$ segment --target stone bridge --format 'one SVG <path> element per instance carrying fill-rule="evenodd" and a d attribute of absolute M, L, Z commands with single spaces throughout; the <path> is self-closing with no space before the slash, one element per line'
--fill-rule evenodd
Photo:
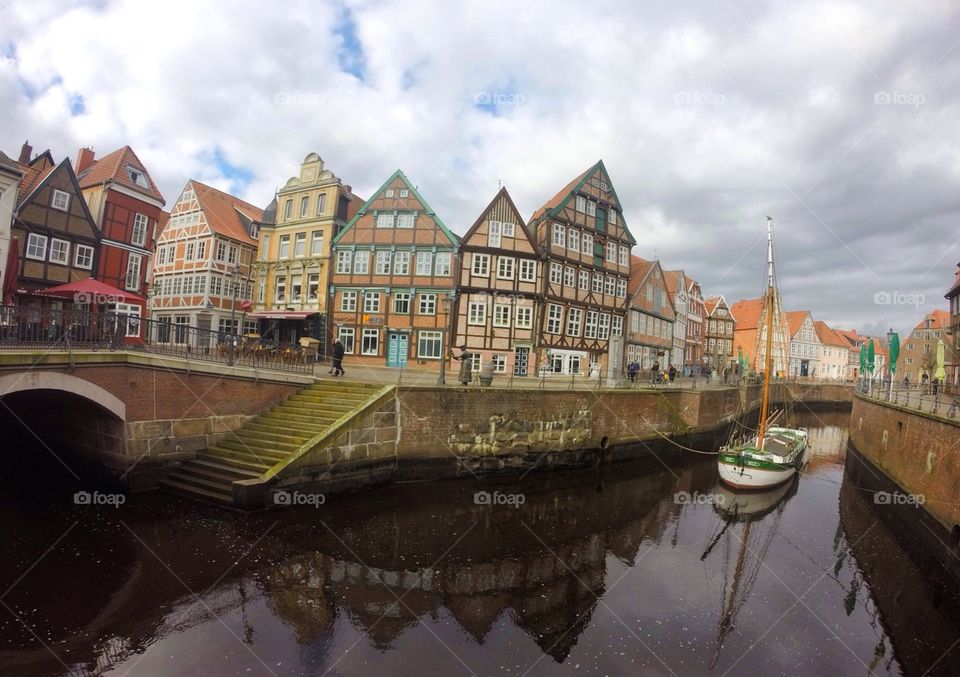
<path fill-rule="evenodd" d="M 198 361 L 133 351 L 16 351 L 0 353 L 0 431 L 8 449 L 40 444 L 75 475 L 85 470 L 112 477 L 133 489 L 153 485 L 172 463 L 191 458 L 243 425 L 249 419 L 315 381 L 313 376 Z"/>

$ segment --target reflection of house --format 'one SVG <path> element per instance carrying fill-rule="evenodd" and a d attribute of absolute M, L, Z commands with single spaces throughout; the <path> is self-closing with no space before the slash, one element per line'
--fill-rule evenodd
<path fill-rule="evenodd" d="M 704 321 L 704 358 L 707 363 L 718 369 L 722 369 L 732 362 L 736 357 L 733 350 L 733 343 L 735 323 L 725 299 L 722 295 L 709 297 L 704 302 L 706 317 Z"/>
<path fill-rule="evenodd" d="M 297 177 L 290 177 L 265 212 L 256 265 L 254 316 L 260 319 L 262 333 L 289 343 L 306 334 L 321 340 L 327 337 L 325 326 L 327 307 L 330 251 L 331 242 L 354 215 L 362 202 L 338 177 L 324 167 L 323 160 L 315 153 L 310 153 L 304 159 Z"/>
<path fill-rule="evenodd" d="M 756 372 L 762 372 L 765 366 L 767 334 L 767 314 L 763 298 L 737 301 L 730 309 L 735 321 L 734 338 L 734 350 L 738 355 L 741 350 L 747 359 L 748 366 Z M 774 375 L 786 375 L 788 366 L 789 329 L 786 317 L 777 293 L 773 306 L 772 317 L 773 334 L 772 339 L 772 361 Z"/>
<path fill-rule="evenodd" d="M 545 258 L 544 283 L 544 305 L 539 334 L 541 346 L 549 355 L 548 369 L 554 373 L 585 374 L 590 366 L 595 375 L 606 368 L 608 375 L 619 374 L 623 355 L 623 335 L 627 301 L 627 288 L 630 271 L 630 249 L 635 242 L 627 227 L 619 200 L 603 163 L 599 161 L 571 182 L 532 215 L 529 225 Z"/>
<path fill-rule="evenodd" d="M 949 336 L 950 316 L 947 311 L 939 309 L 929 313 L 914 327 L 909 336 L 901 340 L 901 351 L 898 360 L 897 374 L 899 378 L 909 375 L 912 382 L 919 383 L 925 373 L 931 380 L 934 376 L 936 367 L 937 346 L 940 339 L 944 341 L 945 370 L 947 374 L 947 382 L 956 383 L 959 360 L 957 352 Z"/>
<path fill-rule="evenodd" d="M 96 268 L 100 233 L 83 197 L 73 167 L 68 159 L 55 163 L 49 150 L 30 160 L 32 148 L 25 144 L 21 152 L 18 168 L 24 175 L 18 189 L 16 214 L 12 228 L 12 236 L 16 239 L 20 251 L 17 304 L 38 306 L 46 302 L 55 307 L 62 306 L 62 301 L 56 300 L 43 301 L 31 295 L 32 291 L 92 277 Z M 81 304 L 87 299 L 77 299 Z"/>
<path fill-rule="evenodd" d="M 221 332 L 229 332 L 233 326 L 247 332 L 256 331 L 256 321 L 248 318 L 240 328 L 244 314 L 238 302 L 250 298 L 252 266 L 257 250 L 257 240 L 263 211 L 235 197 L 190 179 L 172 209 L 167 226 L 159 237 L 154 264 L 153 320 L 182 327 L 186 325 Z M 239 285 L 234 291 L 234 279 Z M 175 337 L 185 337 L 181 331 Z"/>
<path fill-rule="evenodd" d="M 496 373 L 511 372 L 519 377 L 535 373 L 535 346 L 541 307 L 539 296 L 542 267 L 537 247 L 506 189 L 502 188 L 463 238 L 460 247 L 460 269 L 456 305 L 456 341 L 458 345 L 465 343 L 469 352 L 474 355 L 474 367 L 479 368 L 481 363 L 492 359 Z"/>
<path fill-rule="evenodd" d="M 820 364 L 818 368 L 818 377 L 842 381 L 846 379 L 846 373 L 850 350 L 848 342 L 831 328 L 824 321 L 814 321 L 814 327 L 821 347 L 820 356 Z"/>
<path fill-rule="evenodd" d="M 17 197 L 20 182 L 25 172 L 24 168 L 0 151 L 0 290 L 4 289 L 4 283 L 11 237 L 11 230 L 14 212 L 18 202 Z M 12 275 L 17 275 L 15 270 Z"/>
<path fill-rule="evenodd" d="M 688 285 L 686 276 L 683 270 L 664 271 L 664 276 L 667 286 L 670 302 L 675 312 L 675 320 L 673 330 L 673 348 L 669 363 L 679 369 L 684 365 L 685 358 L 688 315 Z"/>
<path fill-rule="evenodd" d="M 330 292 L 332 301 L 330 311 L 334 333 L 343 343 L 347 355 L 355 355 L 352 363 L 405 367 L 410 360 L 437 363 L 449 349 L 449 329 L 455 283 L 455 254 L 458 241 L 402 172 L 398 169 L 367 201 L 333 242 L 333 263 Z"/>
<path fill-rule="evenodd" d="M 150 284 L 153 254 L 163 212 L 164 199 L 143 164 L 129 146 L 125 146 L 96 161 L 93 150 L 82 148 L 78 153 L 76 170 L 84 198 L 95 221 L 99 226 L 101 237 L 95 278 L 102 282 L 145 298 Z M 146 311 L 143 301 L 130 300 L 126 303 L 112 304 L 111 309 L 127 314 L 144 316 Z"/>
<path fill-rule="evenodd" d="M 673 343 L 673 333 L 675 317 L 674 310 L 670 303 L 667 285 L 659 261 L 649 261 L 633 255 L 631 274 L 628 290 L 629 301 L 626 358 L 627 364 L 637 360 L 642 370 L 649 370 L 657 363 L 661 369 L 667 368 Z"/>
<path fill-rule="evenodd" d="M 817 377 L 824 376 L 820 367 L 821 343 L 812 316 L 809 311 L 791 311 L 786 313 L 789 329 L 790 342 L 789 359 L 789 376 Z"/>

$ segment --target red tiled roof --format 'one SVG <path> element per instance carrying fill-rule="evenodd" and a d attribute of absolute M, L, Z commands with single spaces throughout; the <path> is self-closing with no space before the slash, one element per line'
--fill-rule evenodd
<path fill-rule="evenodd" d="M 24 199 L 32 193 L 35 189 L 52 171 L 56 166 L 49 151 L 45 151 L 28 164 L 24 164 L 16 161 L 10 160 L 19 170 L 23 172 L 23 177 L 19 185 L 17 196 L 18 205 L 22 203 Z"/>
<path fill-rule="evenodd" d="M 540 208 L 534 212 L 528 223 L 532 223 L 542 215 L 548 211 L 560 205 L 565 199 L 576 187 L 597 165 L 593 165 L 588 169 L 569 182 L 564 188 L 550 199 Z"/>
<path fill-rule="evenodd" d="M 721 301 L 723 300 L 721 296 L 711 296 L 704 300 L 704 304 L 707 315 L 711 315 L 715 310 Z"/>
<path fill-rule="evenodd" d="M 752 329 L 756 329 L 763 306 L 763 297 L 753 299 L 737 301 L 730 309 L 736 323 L 736 331 Z"/>
<path fill-rule="evenodd" d="M 819 320 L 814 322 L 815 329 L 821 344 L 849 348 L 849 343 L 845 340 L 824 322 Z"/>
<path fill-rule="evenodd" d="M 789 336 L 792 337 L 798 332 L 809 312 L 810 311 L 789 311 L 785 313 L 788 324 Z"/>
<path fill-rule="evenodd" d="M 954 282 L 952 286 L 945 296 L 945 298 L 951 298 L 955 296 L 960 295 L 960 263 L 958 263 Z"/>
<path fill-rule="evenodd" d="M 247 244 L 256 245 L 257 241 L 251 238 L 240 216 L 242 214 L 252 221 L 262 221 L 264 211 L 240 199 L 194 180 L 189 181 L 210 227 L 214 232 Z"/>
<path fill-rule="evenodd" d="M 633 254 L 632 258 L 631 273 L 628 286 L 628 292 L 631 297 L 634 294 L 655 263 L 655 262 L 646 260 Z"/>
<path fill-rule="evenodd" d="M 950 328 L 950 315 L 947 310 L 937 309 L 927 314 L 914 328 L 914 330 L 919 330 L 928 328 L 925 324 L 928 319 L 932 321 L 929 328 L 944 330 Z"/>
<path fill-rule="evenodd" d="M 143 164 L 129 146 L 125 146 L 96 161 L 78 177 L 80 188 L 86 188 L 102 184 L 111 181 L 164 203 L 165 201 Z M 141 172 L 149 185 L 149 187 L 142 186 L 132 181 L 126 169 L 129 165 Z"/>
<path fill-rule="evenodd" d="M 683 270 L 674 270 L 670 271 L 662 271 L 667 288 L 668 297 L 672 305 L 675 304 L 675 295 L 680 275 L 683 274 Z"/>

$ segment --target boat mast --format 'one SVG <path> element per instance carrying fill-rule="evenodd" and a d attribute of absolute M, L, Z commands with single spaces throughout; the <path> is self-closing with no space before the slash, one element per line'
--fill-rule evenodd
<path fill-rule="evenodd" d="M 773 342 L 773 315 L 775 303 L 775 283 L 773 245 L 773 233 L 772 218 L 767 216 L 767 252 L 768 256 L 767 267 L 767 287 L 765 295 L 764 307 L 766 315 L 766 329 L 764 379 L 763 384 L 760 417 L 758 429 L 758 447 L 761 451 L 764 446 L 764 438 L 768 415 L 770 378 L 773 362 L 772 356 Z"/>

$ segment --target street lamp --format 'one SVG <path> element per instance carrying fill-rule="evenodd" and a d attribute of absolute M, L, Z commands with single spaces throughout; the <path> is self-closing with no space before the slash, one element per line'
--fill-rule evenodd
<path fill-rule="evenodd" d="M 239 289 L 239 283 L 242 275 L 240 266 L 238 264 L 231 273 L 231 280 L 233 287 L 233 296 L 230 319 L 232 335 L 230 337 L 229 366 L 234 366 L 235 362 L 235 355 L 237 339 L 237 332 L 235 322 L 235 314 Z"/>
<path fill-rule="evenodd" d="M 438 385 L 445 385 L 446 363 L 446 351 L 450 349 L 449 344 L 448 323 L 447 319 L 450 314 L 452 302 L 452 294 L 443 294 L 441 299 L 444 315 L 444 325 L 442 334 L 442 338 L 440 371 L 438 379 Z"/>
<path fill-rule="evenodd" d="M 896 332 L 891 327 L 887 334 L 888 365 L 887 363 L 889 379 L 888 396 L 888 402 L 892 399 L 893 382 L 896 369 L 895 361 L 892 349 L 893 343 L 895 340 L 899 343 L 899 338 Z"/>

